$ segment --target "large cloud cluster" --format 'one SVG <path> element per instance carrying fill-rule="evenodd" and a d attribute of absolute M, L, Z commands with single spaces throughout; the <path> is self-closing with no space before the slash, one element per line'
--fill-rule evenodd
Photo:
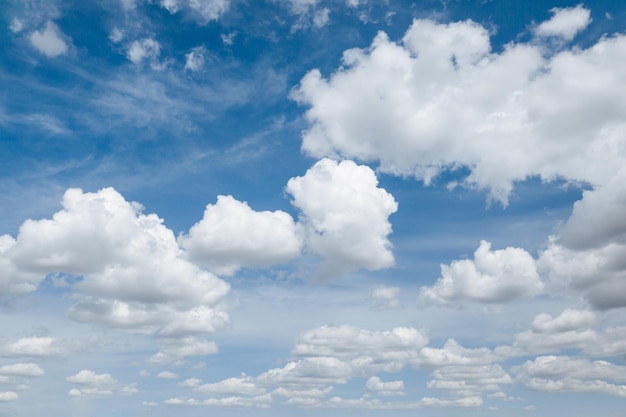
<path fill-rule="evenodd" d="M 567 49 L 553 53 L 542 43 L 542 37 L 549 35 L 569 39 L 588 24 L 588 11 L 579 7 L 575 9 L 556 9 L 552 20 L 536 27 L 537 40 L 532 43 L 511 43 L 501 52 L 492 52 L 488 30 L 471 21 L 441 24 L 426 20 L 415 20 L 400 43 L 393 42 L 383 33 L 378 34 L 368 49 L 352 49 L 344 52 L 343 66 L 326 79 L 317 69 L 308 73 L 292 94 L 299 103 L 310 107 L 305 114 L 311 125 L 303 136 L 303 150 L 316 157 L 331 156 L 379 162 L 381 170 L 396 174 L 413 175 L 427 182 L 444 169 L 465 166 L 471 170 L 465 184 L 489 189 L 492 197 L 506 203 L 514 182 L 534 176 L 549 180 L 559 177 L 598 185 L 606 183 L 624 164 L 623 142 L 626 127 L 623 118 L 626 107 L 626 85 L 625 72 L 626 36 L 605 37 L 588 49 Z"/>

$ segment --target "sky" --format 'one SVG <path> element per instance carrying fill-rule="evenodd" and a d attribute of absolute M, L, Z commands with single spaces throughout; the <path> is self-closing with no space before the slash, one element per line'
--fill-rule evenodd
<path fill-rule="evenodd" d="M 569 1 L 462 0 L 1 0 L 0 21 L 0 416 L 22 417 L 179 416 L 502 416 L 623 416 L 626 397 L 626 6 L 619 0 Z"/>

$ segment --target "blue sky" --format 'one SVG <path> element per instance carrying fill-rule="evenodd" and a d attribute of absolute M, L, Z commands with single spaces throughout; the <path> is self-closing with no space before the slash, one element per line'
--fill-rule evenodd
<path fill-rule="evenodd" d="M 6 1 L 0 11 L 0 352 L 0 416 L 202 416 L 214 413 L 229 416 L 413 415 L 436 416 L 557 416 L 620 415 L 626 395 L 626 216 L 626 34 L 626 9 L 618 0 L 529 2 L 502 0 L 400 1 L 344 0 L 172 0 Z"/>

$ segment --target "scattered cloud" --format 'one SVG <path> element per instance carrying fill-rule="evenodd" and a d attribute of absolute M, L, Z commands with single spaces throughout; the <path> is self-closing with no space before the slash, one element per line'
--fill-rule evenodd
<path fill-rule="evenodd" d="M 49 58 L 54 58 L 68 53 L 70 42 L 66 35 L 62 33 L 59 27 L 53 21 L 48 21 L 42 30 L 33 32 L 30 37 L 30 40 L 33 47 Z"/>
<path fill-rule="evenodd" d="M 45 373 L 43 369 L 38 365 L 34 363 L 17 363 L 9 365 L 4 365 L 0 366 L 0 375 L 16 376 L 31 377 L 37 377 L 41 376 Z"/>
<path fill-rule="evenodd" d="M 585 8 L 581 5 L 570 8 L 555 8 L 551 9 L 553 16 L 547 21 L 543 22 L 534 28 L 534 32 L 537 36 L 544 37 L 560 37 L 567 41 L 572 40 L 576 34 L 585 29 L 591 21 L 590 14 L 590 10 Z"/>
<path fill-rule="evenodd" d="M 535 261 L 530 254 L 520 248 L 510 248 L 492 251 L 490 242 L 482 241 L 479 247 L 474 254 L 474 260 L 460 260 L 454 261 L 449 265 L 441 265 L 441 276 L 432 287 L 422 287 L 418 300 L 422 304 L 434 303 L 439 304 L 445 304 L 469 301 L 483 303 L 505 303 L 520 297 L 536 295 L 542 290 L 544 286 L 537 272 Z"/>
<path fill-rule="evenodd" d="M 379 395 L 385 396 L 404 395 L 404 381 L 394 381 L 384 382 L 378 377 L 374 376 L 369 378 L 366 382 L 366 386 L 367 390 L 377 393 Z"/>

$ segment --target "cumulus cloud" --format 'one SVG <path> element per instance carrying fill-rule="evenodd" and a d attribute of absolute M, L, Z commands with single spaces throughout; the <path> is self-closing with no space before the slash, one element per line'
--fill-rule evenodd
<path fill-rule="evenodd" d="M 520 248 L 510 248 L 492 251 L 490 242 L 482 241 L 479 247 L 475 252 L 473 260 L 460 260 L 454 261 L 449 265 L 441 265 L 441 276 L 432 287 L 421 287 L 419 298 L 419 303 L 439 303 L 444 304 L 467 301 L 485 303 L 504 303 L 523 296 L 535 295 L 543 289 L 543 285 L 537 272 L 535 261 L 530 254 Z"/>
<path fill-rule="evenodd" d="M 193 226 L 187 235 L 179 236 L 179 243 L 187 252 L 189 259 L 208 268 L 218 274 L 229 275 L 242 267 L 265 267 L 286 262 L 300 254 L 302 240 L 297 232 L 295 223 L 290 215 L 282 211 L 267 211 L 257 212 L 251 209 L 246 202 L 241 202 L 230 196 L 218 196 L 216 204 L 207 206 L 202 220 Z"/>
<path fill-rule="evenodd" d="M 176 373 L 169 371 L 160 371 L 156 376 L 156 378 L 163 379 L 178 379 L 179 377 Z"/>
<path fill-rule="evenodd" d="M 595 314 L 589 311 L 581 310 L 565 309 L 560 315 L 555 318 L 548 314 L 543 313 L 536 316 L 532 323 L 533 331 L 544 333 L 557 333 L 587 328 L 593 325 L 595 321 Z"/>
<path fill-rule="evenodd" d="M 462 346 L 454 339 L 447 340 L 442 348 L 425 347 L 420 350 L 419 357 L 414 363 L 420 367 L 429 368 L 436 368 L 444 366 L 469 366 L 488 365 L 496 361 L 501 358 L 496 355 L 488 348 L 484 347 L 472 348 L 467 348 Z"/>
<path fill-rule="evenodd" d="M 184 69 L 194 72 L 201 70 L 203 68 L 205 61 L 205 56 L 208 52 L 204 46 L 200 46 L 192 49 L 189 53 L 185 54 L 185 65 Z"/>
<path fill-rule="evenodd" d="M 618 365 L 605 361 L 593 361 L 565 356 L 542 356 L 514 368 L 527 387 L 536 390 L 554 392 L 562 391 L 583 392 L 597 392 L 626 398 L 626 385 L 620 385 L 607 381 L 620 382 L 626 381 L 626 367 Z"/>
<path fill-rule="evenodd" d="M 20 33 L 24 28 L 24 22 L 20 19 L 16 17 L 14 17 L 11 21 L 11 22 L 9 26 L 9 30 L 14 33 Z"/>
<path fill-rule="evenodd" d="M 31 44 L 40 52 L 49 58 L 53 58 L 58 56 L 65 55 L 69 49 L 69 40 L 66 35 L 62 33 L 58 26 L 53 21 L 47 21 L 45 28 L 39 31 L 33 32 L 30 37 Z"/>
<path fill-rule="evenodd" d="M 18 399 L 19 397 L 17 393 L 12 391 L 7 391 L 5 392 L 0 392 L 0 402 L 5 402 L 14 401 Z"/>
<path fill-rule="evenodd" d="M 393 42 L 381 31 L 368 49 L 352 49 L 344 52 L 342 66 L 326 79 L 318 70 L 309 71 L 291 95 L 297 102 L 308 107 L 306 115 L 311 127 L 303 133 L 302 148 L 307 154 L 318 157 L 349 158 L 380 163 L 381 171 L 401 175 L 411 175 L 428 182 L 443 170 L 465 166 L 471 171 L 462 184 L 488 189 L 491 197 L 506 204 L 514 183 L 536 175 L 547 181 L 558 178 L 590 183 L 595 186 L 606 183 L 625 163 L 624 153 L 617 151 L 625 138 L 626 86 L 626 35 L 606 36 L 587 49 L 565 50 L 546 55 L 543 47 L 536 43 L 511 43 L 501 52 L 492 52 L 488 30 L 472 21 L 441 24 L 426 20 L 415 20 L 400 43 Z M 581 30 L 584 25 L 570 22 L 557 30 L 569 37 L 567 30 Z M 580 6 L 571 13 L 587 14 Z M 555 19 L 568 15 L 562 11 L 555 14 Z"/>
<path fill-rule="evenodd" d="M 375 174 L 369 167 L 358 165 L 351 161 L 338 162 L 328 159 L 321 159 L 303 176 L 290 179 L 285 190 L 293 196 L 293 205 L 301 210 L 300 222 L 306 230 L 306 246 L 309 251 L 324 258 L 324 262 L 320 270 L 320 275 L 324 277 L 335 276 L 345 272 L 362 268 L 374 270 L 392 266 L 394 261 L 388 236 L 392 230 L 388 217 L 397 210 L 397 204 L 392 195 L 383 189 L 377 187 L 378 181 Z"/>
<path fill-rule="evenodd" d="M 560 37 L 567 41 L 572 40 L 577 33 L 585 29 L 591 21 L 590 14 L 590 10 L 586 9 L 581 5 L 570 8 L 555 8 L 551 9 L 553 16 L 547 21 L 543 22 L 534 28 L 534 32 L 537 36 L 546 37 Z"/>
<path fill-rule="evenodd" d="M 146 60 L 150 62 L 155 66 L 157 65 L 161 50 L 161 46 L 159 42 L 151 38 L 146 38 L 133 41 L 128 48 L 126 56 L 133 64 L 139 64 Z"/>
<path fill-rule="evenodd" d="M 53 215 L 51 219 L 27 220 L 21 226 L 17 239 L 5 236 L 1 238 L 0 261 L 10 266 L 3 273 L 18 273 L 38 276 L 40 281 L 47 274 L 59 272 L 77 277 L 68 284 L 76 294 L 76 302 L 68 312 L 75 320 L 98 324 L 116 329 L 155 335 L 163 339 L 160 344 L 169 356 L 215 352 L 215 344 L 197 337 L 223 328 L 228 322 L 228 315 L 215 307 L 229 290 L 229 284 L 185 260 L 173 234 L 155 214 L 143 215 L 141 204 L 128 202 L 114 189 L 107 188 L 95 193 L 84 193 L 78 189 L 68 189 L 63 198 L 63 209 Z M 16 342 L 7 348 L 14 352 L 30 350 L 30 354 L 52 354 L 54 343 L 49 339 L 34 339 L 29 341 Z M 184 340 L 196 342 L 181 347 Z"/>
<path fill-rule="evenodd" d="M 600 310 L 607 310 L 626 306 L 626 257 L 626 244 L 609 243 L 601 248 L 578 251 L 570 249 L 551 239 L 547 249 L 541 253 L 538 265 L 548 276 L 556 292 L 565 290 L 575 294 L 581 294 L 593 308 Z"/>
<path fill-rule="evenodd" d="M 388 396 L 400 395 L 404 395 L 404 381 L 394 381 L 384 382 L 378 377 L 374 376 L 369 378 L 366 382 L 366 388 L 370 391 L 375 392 L 379 395 Z"/>
<path fill-rule="evenodd" d="M 489 365 L 449 366 L 434 371 L 432 380 L 427 383 L 428 388 L 447 390 L 454 392 L 463 397 L 478 395 L 484 391 L 500 391 L 503 384 L 511 384 L 514 382 L 512 377 L 498 364 L 491 364 Z"/>
<path fill-rule="evenodd" d="M 415 328 L 397 327 L 390 331 L 372 331 L 348 325 L 337 326 L 327 325 L 322 327 L 304 332 L 300 335 L 292 353 L 298 356 L 319 357 L 326 356 L 344 359 L 362 356 L 378 357 L 382 360 L 389 359 L 389 368 L 400 368 L 412 357 L 416 354 L 416 350 L 428 344 L 428 338 Z M 396 358 L 398 363 L 393 363 Z"/>
<path fill-rule="evenodd" d="M 43 357 L 60 356 L 65 353 L 63 349 L 55 338 L 45 336 L 43 337 L 31 336 L 33 337 L 28 337 L 22 338 L 14 342 L 9 343 L 4 347 L 3 352 L 4 354 L 12 356 L 22 356 Z"/>
<path fill-rule="evenodd" d="M 98 374 L 91 370 L 83 369 L 76 374 L 65 378 L 69 382 L 78 386 L 71 389 L 67 394 L 73 397 L 90 396 L 110 396 L 117 392 L 124 395 L 131 395 L 138 392 L 136 384 L 132 384 L 123 386 L 114 378 L 108 373 Z"/>
<path fill-rule="evenodd" d="M 400 287 L 395 287 L 379 286 L 372 292 L 372 296 L 376 303 L 374 307 L 376 309 L 392 309 L 400 307 L 400 302 L 398 298 L 400 291 Z"/>
<path fill-rule="evenodd" d="M 209 400 L 192 400 L 180 398 L 172 399 L 173 403 L 188 404 L 223 405 L 226 401 L 248 406 L 258 406 L 258 399 L 279 397 L 286 398 L 285 404 L 307 407 L 316 406 L 328 406 L 337 407 L 341 405 L 324 402 L 324 398 L 332 391 L 335 384 L 344 384 L 353 378 L 364 377 L 368 378 L 367 389 L 380 395 L 401 395 L 403 391 L 403 381 L 384 382 L 375 375 L 381 372 L 397 372 L 414 362 L 418 356 L 418 352 L 429 340 L 415 328 L 400 327 L 387 331 L 373 331 L 346 325 L 341 326 L 325 326 L 307 331 L 301 334 L 292 352 L 297 359 L 288 363 L 282 367 L 270 369 L 255 377 L 243 374 L 239 377 L 229 378 L 217 382 L 202 384 L 198 378 L 191 378 L 181 384 L 196 393 L 210 397 Z M 421 407 L 421 404 L 411 404 L 413 408 Z"/>
<path fill-rule="evenodd" d="M 16 364 L 6 365 L 0 366 L 0 375 L 18 376 L 29 377 L 37 377 L 42 375 L 46 372 L 35 363 L 14 363 Z"/>

